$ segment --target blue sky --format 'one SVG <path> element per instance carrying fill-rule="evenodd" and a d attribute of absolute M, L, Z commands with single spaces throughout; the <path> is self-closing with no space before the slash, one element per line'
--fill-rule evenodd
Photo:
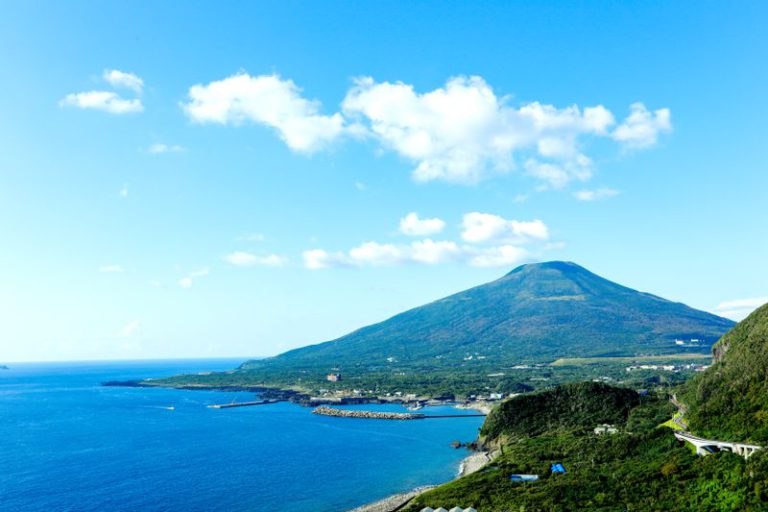
<path fill-rule="evenodd" d="M 765 120 L 768 116 L 768 45 L 764 33 L 768 12 L 766 3 L 603 2 L 279 3 L 152 2 L 6 2 L 0 17 L 0 231 L 0 361 L 271 355 L 287 349 L 332 338 L 405 309 L 495 278 L 524 262 L 555 259 L 571 260 L 622 284 L 737 318 L 768 298 L 768 239 L 762 234 L 768 218 Z"/>

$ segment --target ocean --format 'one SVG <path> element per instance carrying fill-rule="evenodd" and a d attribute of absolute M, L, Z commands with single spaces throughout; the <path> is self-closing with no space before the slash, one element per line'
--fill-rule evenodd
<path fill-rule="evenodd" d="M 139 379 L 237 367 L 241 360 L 208 360 L 77 363 L 10 364 L 10 370 L 0 370 L 0 511 L 231 511 L 338 512 L 422 485 L 441 483 L 454 478 L 467 451 L 450 447 L 452 441 L 469 441 L 475 439 L 482 417 L 412 421 L 363 420 L 312 415 L 311 409 L 288 403 L 217 410 L 205 405 L 255 399 L 253 393 L 112 387 L 100 386 L 103 381 Z M 447 406 L 422 409 L 427 414 L 461 412 Z M 397 405 L 357 407 L 372 410 L 406 411 Z"/>

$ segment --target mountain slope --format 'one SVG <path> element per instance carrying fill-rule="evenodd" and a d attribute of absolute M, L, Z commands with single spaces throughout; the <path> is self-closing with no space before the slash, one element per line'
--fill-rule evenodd
<path fill-rule="evenodd" d="M 690 409 L 687 414 L 692 431 L 700 435 L 737 440 L 749 440 L 763 444 L 768 442 L 768 303 L 754 312 L 721 338 L 713 348 L 716 362 L 708 371 L 688 383 L 685 399 Z"/>
<path fill-rule="evenodd" d="M 708 343 L 694 350 L 701 352 L 733 325 L 731 321 L 613 283 L 571 262 L 550 262 L 521 266 L 499 279 L 397 315 L 383 322 L 360 329 L 335 340 L 291 351 L 261 363 L 246 363 L 244 367 L 277 364 L 296 366 L 310 366 L 319 363 L 334 365 L 453 364 L 470 356 L 494 363 L 550 360 L 557 357 L 572 356 L 627 355 L 673 353 L 687 350 L 675 345 L 674 340 L 697 338 Z"/>

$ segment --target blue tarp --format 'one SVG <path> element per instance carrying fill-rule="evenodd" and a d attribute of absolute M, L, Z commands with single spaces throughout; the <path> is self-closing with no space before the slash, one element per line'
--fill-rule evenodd
<path fill-rule="evenodd" d="M 566 473 L 566 471 L 563 466 L 562 464 L 558 463 L 556 464 L 552 464 L 551 467 L 551 472 L 554 473 Z"/>

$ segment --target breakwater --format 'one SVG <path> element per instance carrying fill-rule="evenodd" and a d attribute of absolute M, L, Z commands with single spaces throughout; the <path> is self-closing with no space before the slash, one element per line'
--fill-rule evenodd
<path fill-rule="evenodd" d="M 426 415 L 418 413 L 373 412 L 369 411 L 351 410 L 334 408 L 322 406 L 313 410 L 312 413 L 327 416 L 353 418 L 368 419 L 403 420 L 409 420 L 424 419 Z"/>

